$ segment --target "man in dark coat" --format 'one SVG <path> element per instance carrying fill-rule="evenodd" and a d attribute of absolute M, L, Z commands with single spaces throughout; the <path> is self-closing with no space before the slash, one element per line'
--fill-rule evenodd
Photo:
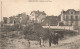
<path fill-rule="evenodd" d="M 53 43 L 56 45 L 58 45 L 58 37 L 59 39 L 58 33 L 54 33 L 53 38 Z"/>
<path fill-rule="evenodd" d="M 49 47 L 51 47 L 52 39 L 52 33 L 50 33 L 49 36 Z"/>

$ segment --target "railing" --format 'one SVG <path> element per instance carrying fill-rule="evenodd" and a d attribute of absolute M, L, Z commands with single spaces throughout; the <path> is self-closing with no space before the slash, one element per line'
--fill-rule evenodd
<path fill-rule="evenodd" d="M 49 28 L 50 27 L 52 29 L 62 29 L 69 30 L 73 30 L 73 26 L 41 26 L 44 28 Z"/>

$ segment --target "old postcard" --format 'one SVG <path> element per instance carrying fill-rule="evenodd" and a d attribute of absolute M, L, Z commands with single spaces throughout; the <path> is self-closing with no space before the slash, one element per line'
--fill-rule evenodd
<path fill-rule="evenodd" d="M 80 0 L 0 0 L 0 49 L 80 49 Z"/>

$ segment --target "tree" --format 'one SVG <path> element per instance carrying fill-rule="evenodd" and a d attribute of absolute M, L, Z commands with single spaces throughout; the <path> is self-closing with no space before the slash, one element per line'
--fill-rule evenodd
<path fill-rule="evenodd" d="M 25 38 L 28 38 L 29 40 L 29 34 L 30 36 L 33 32 L 32 28 L 33 30 L 32 26 L 33 28 L 32 24 L 28 24 L 28 26 L 27 24 L 25 28 L 23 28 L 23 32 L 25 36 Z"/>
<path fill-rule="evenodd" d="M 34 37 L 35 39 L 39 40 L 40 37 L 42 37 L 43 38 L 45 33 L 45 31 L 39 23 L 30 23 L 30 24 L 26 25 L 26 27 L 23 29 L 24 35 L 27 35 L 27 34 L 30 35 L 30 37 L 33 36 L 32 38 Z M 33 35 L 34 35 L 34 36 Z"/>
<path fill-rule="evenodd" d="M 7 24 L 8 17 L 7 19 L 7 17 L 3 17 L 4 23 Z"/>

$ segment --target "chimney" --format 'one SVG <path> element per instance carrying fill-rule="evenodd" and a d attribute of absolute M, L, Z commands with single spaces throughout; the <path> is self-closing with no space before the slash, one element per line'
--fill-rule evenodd
<path fill-rule="evenodd" d="M 44 12 L 44 11 L 43 10 L 43 12 Z"/>
<path fill-rule="evenodd" d="M 38 10 L 37 10 L 38 12 L 40 11 Z"/>

